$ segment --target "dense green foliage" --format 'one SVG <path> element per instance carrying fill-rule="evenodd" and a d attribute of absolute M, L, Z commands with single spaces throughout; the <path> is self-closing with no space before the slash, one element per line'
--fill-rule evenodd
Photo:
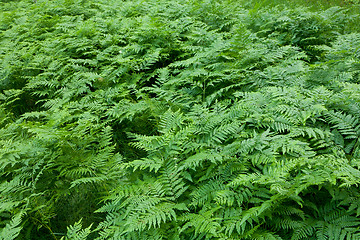
<path fill-rule="evenodd" d="M 29 0 L 0 2 L 0 240 L 27 239 L 106 239 L 123 240 L 159 239 L 178 240 L 202 239 L 331 240 L 360 239 L 360 46 L 359 7 L 348 0 L 343 7 L 320 8 L 316 11 L 301 7 L 291 8 L 281 5 L 245 3 L 235 0 L 131 0 L 127 1 L 77 0 L 40 0 L 35 3 Z"/>

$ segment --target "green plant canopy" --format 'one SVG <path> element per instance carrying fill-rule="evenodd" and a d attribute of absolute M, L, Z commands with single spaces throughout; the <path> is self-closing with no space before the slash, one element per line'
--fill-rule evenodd
<path fill-rule="evenodd" d="M 86 240 L 206 240 L 360 240 L 360 8 L 354 1 L 331 7 L 310 8 L 232 0 L 39 0 L 0 1 L 0 240 Z"/>

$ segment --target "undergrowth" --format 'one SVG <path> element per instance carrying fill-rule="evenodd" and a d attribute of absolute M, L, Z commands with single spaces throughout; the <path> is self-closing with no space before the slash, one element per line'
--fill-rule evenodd
<path fill-rule="evenodd" d="M 35 3 L 31 1 L 1 1 L 0 9 L 0 239 L 115 239 L 169 239 L 254 239 L 279 240 L 324 239 L 331 240 L 360 239 L 360 140 L 360 41 L 358 5 L 354 1 L 338 6 L 322 6 L 317 8 L 293 7 L 288 4 L 259 4 L 229 0 L 152 0 L 140 1 L 40 0 Z"/>

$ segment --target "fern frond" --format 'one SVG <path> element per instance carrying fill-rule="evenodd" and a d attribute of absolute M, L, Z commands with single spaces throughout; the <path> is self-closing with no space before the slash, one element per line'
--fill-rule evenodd
<path fill-rule="evenodd" d="M 25 213 L 24 212 L 20 212 L 13 217 L 9 223 L 7 223 L 5 227 L 1 229 L 0 234 L 0 239 L 3 240 L 15 240 L 20 233 L 23 227 L 21 226 L 22 222 L 22 217 L 23 217 Z"/>
<path fill-rule="evenodd" d="M 76 221 L 74 225 L 68 227 L 66 236 L 61 238 L 61 240 L 84 240 L 88 239 L 89 234 L 90 235 L 92 226 L 90 225 L 88 228 L 82 229 L 82 220 L 81 220 L 77 222 Z"/>

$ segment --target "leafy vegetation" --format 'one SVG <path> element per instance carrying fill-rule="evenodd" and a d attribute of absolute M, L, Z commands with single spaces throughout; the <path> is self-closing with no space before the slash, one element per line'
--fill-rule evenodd
<path fill-rule="evenodd" d="M 360 239 L 360 85 L 360 49 L 359 6 L 354 1 L 335 6 L 324 5 L 314 9 L 286 4 L 207 0 L 135 0 L 129 1 L 75 0 L 25 1 L 1 1 L 0 10 L 0 239 L 98 239 L 134 240 L 147 239 L 256 239 L 279 240 L 324 239 L 331 240 Z"/>

